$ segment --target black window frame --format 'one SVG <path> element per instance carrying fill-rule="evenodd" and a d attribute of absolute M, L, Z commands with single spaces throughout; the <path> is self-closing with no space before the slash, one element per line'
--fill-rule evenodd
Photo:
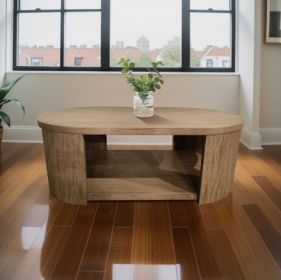
<path fill-rule="evenodd" d="M 110 0 L 101 0 L 101 5 L 100 9 L 65 9 L 65 0 L 61 0 L 61 9 L 27 10 L 19 10 L 21 0 L 14 0 L 13 29 L 13 69 L 16 71 L 119 71 L 122 69 L 118 67 L 110 67 Z M 209 9 L 203 10 L 190 8 L 190 0 L 182 0 L 182 32 L 181 36 L 182 44 L 181 43 L 182 50 L 181 57 L 182 63 L 182 67 L 161 67 L 161 72 L 235 72 L 236 48 L 236 0 L 230 0 L 230 10 L 219 10 Z M 18 44 L 18 14 L 23 13 L 47 13 L 49 12 L 56 12 L 60 13 L 60 66 L 56 67 L 44 66 L 37 67 L 31 66 L 17 66 Z M 205 68 L 201 67 L 195 68 L 190 66 L 190 52 L 191 48 L 190 35 L 190 17 L 191 13 L 227 13 L 231 15 L 231 67 L 225 68 L 219 68 L 215 67 L 211 68 Z M 101 12 L 101 67 L 86 67 L 64 66 L 64 39 L 65 13 L 68 12 Z M 135 71 L 147 71 L 147 67 L 137 67 Z"/>

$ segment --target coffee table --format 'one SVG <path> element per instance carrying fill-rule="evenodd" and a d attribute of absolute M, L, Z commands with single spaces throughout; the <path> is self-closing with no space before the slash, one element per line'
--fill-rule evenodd
<path fill-rule="evenodd" d="M 154 118 L 137 118 L 133 116 L 131 108 L 101 107 L 87 107 L 85 108 L 71 108 L 43 113 L 38 118 L 38 123 L 42 131 L 50 191 L 57 199 L 71 204 L 84 205 L 91 200 L 195 200 L 200 204 L 211 203 L 222 199 L 229 195 L 232 186 L 239 143 L 240 133 L 243 123 L 239 116 L 205 109 L 173 108 L 156 108 Z M 164 151 L 113 151 L 107 149 L 107 135 L 172 135 L 173 139 L 172 149 Z"/>

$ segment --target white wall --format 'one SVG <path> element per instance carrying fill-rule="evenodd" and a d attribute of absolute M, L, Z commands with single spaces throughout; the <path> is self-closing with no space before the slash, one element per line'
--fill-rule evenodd
<path fill-rule="evenodd" d="M 242 141 L 249 147 L 253 149 L 261 149 L 261 137 L 259 132 L 260 88 L 260 81 L 261 39 L 261 0 L 248 0 L 246 1 L 239 1 L 238 14 L 238 26 L 239 30 L 238 51 L 238 62 L 240 77 L 240 113 L 245 122 L 242 132 Z"/>
<path fill-rule="evenodd" d="M 263 139 L 263 144 L 281 144 L 281 44 L 270 44 L 264 43 L 262 49 L 262 56 L 261 79 L 261 91 L 260 116 L 261 132 Z M 263 12 L 265 12 L 265 5 L 263 5 Z"/>
<path fill-rule="evenodd" d="M 241 78 L 235 74 L 165 74 L 166 85 L 162 92 L 156 95 L 156 106 L 178 106 L 211 108 L 233 113 L 240 113 L 244 119 L 246 124 L 243 133 L 243 140 L 250 148 L 260 148 L 260 125 L 264 143 L 281 143 L 281 112 L 280 108 L 281 100 L 280 86 L 281 80 L 280 76 L 281 70 L 281 45 L 264 45 L 262 39 L 262 21 L 263 17 L 262 4 L 266 1 L 258 0 L 240 0 L 238 12 L 238 68 Z M 5 132 L 5 140 L 32 140 L 36 141 L 40 139 L 40 132 L 36 126 L 36 117 L 41 112 L 69 106 L 131 106 L 132 94 L 119 73 L 81 73 L 77 74 L 65 73 L 33 73 L 27 75 L 12 92 L 12 96 L 20 98 L 24 103 L 27 109 L 26 117 L 22 118 L 21 114 L 12 105 L 7 109 L 12 116 L 13 127 Z M 11 0 L 7 0 L 9 4 L 7 16 L 8 24 L 8 31 L 6 35 L 2 19 L 6 0 L 1 0 L 0 5 L 0 80 L 3 75 L 4 60 L 7 56 L 6 70 L 11 71 L 11 54 L 12 20 Z M 7 79 L 15 78 L 19 73 L 8 73 Z M 5 37 L 8 45 L 5 51 Z"/>
<path fill-rule="evenodd" d="M 38 115 L 42 112 L 66 107 L 85 106 L 132 106 L 133 93 L 121 75 L 117 73 L 37 73 L 32 73 L 25 76 L 11 92 L 11 96 L 22 100 L 25 105 L 27 113 L 23 119 L 19 110 L 16 110 L 14 105 L 8 105 L 7 110 L 11 115 L 14 127 L 6 131 L 4 136 L 6 140 L 40 140 L 41 136 L 40 131 L 36 129 L 36 120 Z M 165 85 L 162 90 L 155 94 L 155 100 L 156 106 L 170 107 L 192 107 L 209 108 L 232 113 L 239 114 L 239 76 L 235 74 L 171 74 L 164 74 Z M 10 73 L 6 75 L 8 80 L 13 79 L 20 74 Z"/>
<path fill-rule="evenodd" d="M 1 0 L 0 3 L 0 85 L 2 84 L 4 76 L 6 69 L 6 51 L 5 53 L 6 45 L 6 0 Z"/>

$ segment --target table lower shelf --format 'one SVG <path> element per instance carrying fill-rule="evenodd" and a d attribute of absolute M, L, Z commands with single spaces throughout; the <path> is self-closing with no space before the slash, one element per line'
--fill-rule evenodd
<path fill-rule="evenodd" d="M 89 201 L 110 200 L 118 200 L 122 201 L 129 200 L 197 200 L 197 193 L 189 182 L 181 178 L 173 177 L 168 178 L 99 178 L 91 178 L 87 179 L 87 193 Z"/>

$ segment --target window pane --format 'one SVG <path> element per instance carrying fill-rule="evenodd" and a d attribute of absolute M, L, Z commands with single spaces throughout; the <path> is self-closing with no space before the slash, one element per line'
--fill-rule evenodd
<path fill-rule="evenodd" d="M 65 8 L 68 9 L 100 9 L 101 7 L 101 1 L 99 0 L 65 0 Z"/>
<path fill-rule="evenodd" d="M 60 13 L 25 13 L 23 14 L 19 14 L 19 35 L 17 65 L 22 66 L 59 66 L 60 62 L 60 52 L 59 48 L 60 44 Z"/>
<path fill-rule="evenodd" d="M 191 0 L 190 3 L 190 5 L 191 9 L 195 9 L 206 10 L 210 9 L 217 10 L 229 10 L 230 8 L 231 0 Z"/>
<path fill-rule="evenodd" d="M 138 67 L 144 67 L 150 65 L 150 60 L 162 60 L 166 67 L 181 67 L 181 0 L 111 0 L 111 42 L 110 65 L 114 68 L 121 57 L 127 57 L 132 59 Z"/>
<path fill-rule="evenodd" d="M 191 67 L 198 67 L 207 68 L 218 67 L 220 68 L 231 67 L 231 16 L 228 14 L 217 14 L 195 13 L 191 13 Z"/>
<path fill-rule="evenodd" d="M 66 13 L 65 22 L 65 66 L 86 67 L 99 67 L 101 64 L 101 55 L 100 51 L 101 39 L 101 19 L 100 12 L 90 12 L 74 13 L 68 12 L 70 13 Z"/>
<path fill-rule="evenodd" d="M 39 9 L 60 9 L 61 7 L 61 0 L 20 0 L 20 9 L 23 10 L 34 10 L 38 8 Z"/>

